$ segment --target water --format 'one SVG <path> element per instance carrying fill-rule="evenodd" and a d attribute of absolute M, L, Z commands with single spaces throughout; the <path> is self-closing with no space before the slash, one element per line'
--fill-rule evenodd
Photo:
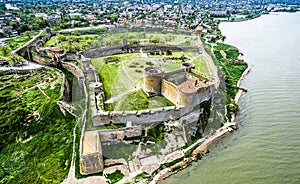
<path fill-rule="evenodd" d="M 257 19 L 245 22 L 233 23 L 222 23 L 220 26 L 222 33 L 227 36 L 226 42 L 236 46 L 245 54 L 244 58 L 253 68 L 251 72 L 247 77 L 242 86 L 249 89 L 248 93 L 241 98 L 238 118 L 239 130 L 226 136 L 211 146 L 209 155 L 197 163 L 162 182 L 166 184 L 176 184 L 223 183 L 273 183 L 300 183 L 300 82 L 300 13 L 291 14 L 285 13 L 277 14 L 265 15 Z"/>

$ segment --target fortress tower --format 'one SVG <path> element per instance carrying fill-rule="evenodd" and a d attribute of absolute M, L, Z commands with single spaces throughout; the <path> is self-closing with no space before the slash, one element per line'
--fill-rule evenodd
<path fill-rule="evenodd" d="M 153 66 L 151 66 L 145 68 L 144 79 L 144 91 L 150 95 L 155 95 L 153 96 L 160 95 L 161 95 L 161 86 L 162 80 L 164 76 L 164 72 L 162 68 Z"/>

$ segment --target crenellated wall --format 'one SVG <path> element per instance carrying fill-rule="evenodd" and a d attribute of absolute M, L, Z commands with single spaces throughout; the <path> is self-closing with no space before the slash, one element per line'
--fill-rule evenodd
<path fill-rule="evenodd" d="M 99 134 L 101 142 L 120 142 L 127 138 L 140 137 L 142 136 L 142 130 L 141 126 L 133 126 L 135 127 L 130 127 L 113 130 L 103 130 L 99 131 Z"/>
<path fill-rule="evenodd" d="M 149 126 L 150 124 L 160 122 L 166 121 L 174 119 L 178 119 L 186 113 L 184 108 L 180 108 L 173 106 L 168 106 L 170 107 L 156 108 L 143 110 L 133 111 L 93 111 L 92 118 L 94 126 L 104 125 L 113 123 L 115 124 L 119 124 L 129 122 L 127 121 L 132 122 L 132 124 L 136 126 L 139 125 Z"/>
<path fill-rule="evenodd" d="M 198 52 L 199 48 L 196 46 L 181 46 L 171 45 L 151 44 L 147 44 L 139 45 L 141 44 L 137 44 L 133 45 L 127 45 L 123 46 L 123 45 L 109 47 L 92 49 L 79 53 L 88 58 L 93 58 L 106 56 L 110 55 L 119 54 L 130 52 L 139 53 L 141 49 L 145 52 L 159 51 L 159 50 L 164 52 L 168 50 L 177 51 L 191 51 Z"/>
<path fill-rule="evenodd" d="M 80 58 L 81 57 L 77 54 L 73 53 L 65 53 L 65 54 L 62 59 L 64 61 L 78 61 Z"/>

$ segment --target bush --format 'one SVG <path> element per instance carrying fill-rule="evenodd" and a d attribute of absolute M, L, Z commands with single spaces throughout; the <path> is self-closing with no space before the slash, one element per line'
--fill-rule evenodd
<path fill-rule="evenodd" d="M 156 127 L 145 130 L 147 131 L 147 136 L 142 137 L 142 140 L 140 141 L 145 142 L 150 141 L 157 142 L 164 139 L 165 127 L 165 125 L 164 124 L 160 124 L 156 126 Z"/>
<path fill-rule="evenodd" d="M 105 64 L 111 63 L 114 64 L 118 64 L 116 63 L 120 62 L 120 58 L 116 56 L 112 56 L 104 58 Z"/>
<path fill-rule="evenodd" d="M 238 104 L 233 101 L 229 104 L 228 103 L 227 109 L 228 107 L 228 111 L 235 113 L 236 112 L 238 108 Z"/>
<path fill-rule="evenodd" d="M 107 173 L 106 178 L 110 180 L 111 184 L 117 183 L 119 181 L 124 177 L 124 174 L 120 171 L 118 170 L 113 173 L 109 174 L 108 175 Z"/>
<path fill-rule="evenodd" d="M 145 173 L 147 172 L 143 172 L 139 174 L 134 177 L 134 180 L 133 178 L 134 183 L 136 183 L 144 179 L 150 178 L 149 174 Z"/>
<path fill-rule="evenodd" d="M 166 54 L 167 56 L 172 55 L 172 51 L 168 50 L 167 49 Z"/>

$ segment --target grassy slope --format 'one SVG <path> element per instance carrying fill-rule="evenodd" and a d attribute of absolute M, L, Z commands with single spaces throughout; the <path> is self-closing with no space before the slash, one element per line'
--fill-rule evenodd
<path fill-rule="evenodd" d="M 45 87 L 45 92 L 50 98 L 45 97 L 37 87 L 26 88 L 37 84 L 41 82 L 41 78 L 47 78 L 55 73 L 48 71 L 42 74 L 36 74 L 28 78 L 22 82 L 22 78 L 26 75 L 14 75 L 2 77 L 7 80 L 0 80 L 1 86 L 9 84 L 13 84 L 13 86 L 0 91 L 0 98 L 1 102 L 0 109 L 1 114 L 0 121 L 0 166 L 0 183 L 60 183 L 67 175 L 71 159 L 72 143 L 72 129 L 76 120 L 68 114 L 64 117 L 56 103 L 60 93 L 60 83 L 57 83 L 54 89 L 50 90 L 49 86 Z M 35 121 L 34 117 L 38 113 L 41 117 Z"/>
<path fill-rule="evenodd" d="M 230 45 L 219 43 L 214 47 L 214 54 L 216 61 L 217 65 L 222 67 L 222 73 L 226 75 L 225 82 L 228 84 L 232 85 L 236 85 L 240 77 L 244 71 L 248 66 L 249 65 L 241 65 L 229 64 L 228 60 L 234 60 L 238 59 L 239 53 L 238 49 L 235 47 Z M 227 91 L 227 103 L 231 103 L 234 98 L 238 90 L 228 86 L 226 87 Z M 219 50 L 224 50 L 227 56 L 227 59 L 223 59 L 222 55 L 220 54 Z"/>

